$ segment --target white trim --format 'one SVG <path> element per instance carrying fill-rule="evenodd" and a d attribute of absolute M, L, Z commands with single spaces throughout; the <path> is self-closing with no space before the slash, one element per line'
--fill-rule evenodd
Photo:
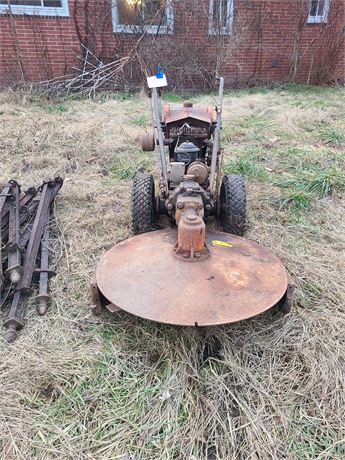
<path fill-rule="evenodd" d="M 226 9 L 227 7 L 226 15 L 227 13 L 226 20 L 226 26 L 218 29 L 214 27 L 214 16 L 213 18 L 214 2 L 216 0 L 210 0 L 209 19 L 209 35 L 230 35 L 231 31 L 232 31 L 233 17 L 233 0 L 226 0 Z M 221 8 L 221 3 L 220 6 Z"/>
<path fill-rule="evenodd" d="M 36 6 L 18 5 L 11 5 L 10 9 L 9 9 L 8 5 L 0 5 L 0 14 L 9 13 L 10 10 L 12 14 L 25 15 L 51 16 L 62 16 L 69 17 L 68 0 L 61 0 L 62 6 L 61 8 L 53 7 Z"/>
<path fill-rule="evenodd" d="M 307 19 L 308 24 L 321 23 L 325 23 L 327 22 L 330 5 L 330 0 L 325 0 L 324 7 L 324 11 L 323 15 L 312 15 L 310 14 L 311 4 L 311 0 L 310 3 L 310 7 L 309 11 L 308 20 Z"/>
<path fill-rule="evenodd" d="M 122 33 L 141 33 L 145 32 L 151 34 L 173 34 L 173 25 L 174 21 L 172 0 L 167 0 L 166 15 L 166 25 L 161 26 L 153 25 L 143 27 L 135 25 L 131 25 L 119 24 L 118 13 L 117 0 L 112 0 L 112 14 L 113 32 Z"/>

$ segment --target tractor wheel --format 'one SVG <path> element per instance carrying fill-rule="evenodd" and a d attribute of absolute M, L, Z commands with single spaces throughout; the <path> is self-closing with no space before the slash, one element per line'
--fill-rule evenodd
<path fill-rule="evenodd" d="M 155 210 L 155 189 L 153 176 L 148 173 L 137 173 L 133 179 L 132 196 L 132 226 L 134 234 L 139 234 L 148 232 L 153 230 L 153 227 L 156 215 Z"/>
<path fill-rule="evenodd" d="M 219 203 L 220 207 L 219 214 L 221 224 L 224 232 L 240 236 L 243 236 L 245 230 L 246 216 L 246 192 L 244 178 L 241 176 L 227 174 L 223 178 L 220 191 Z"/>

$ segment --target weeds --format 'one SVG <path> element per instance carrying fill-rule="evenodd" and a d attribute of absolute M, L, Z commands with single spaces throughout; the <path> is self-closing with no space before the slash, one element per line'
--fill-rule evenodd
<path fill-rule="evenodd" d="M 328 144 L 332 146 L 338 146 L 345 142 L 345 130 L 336 127 L 330 126 L 324 126 L 320 129 L 319 134 L 319 136 L 322 141 L 326 144 Z"/>
<path fill-rule="evenodd" d="M 110 176 L 114 178 L 122 181 L 126 181 L 131 180 L 134 176 L 136 172 L 141 171 L 141 172 L 150 171 L 152 172 L 153 167 L 152 160 L 150 161 L 148 157 L 136 155 L 132 153 L 125 157 L 120 156 L 115 159 L 109 169 Z"/>
<path fill-rule="evenodd" d="M 231 173 L 241 175 L 247 178 L 256 179 L 262 181 L 268 180 L 268 172 L 261 167 L 247 159 L 243 158 L 232 160 L 225 160 L 223 164 L 223 169 L 222 167 L 224 173 Z"/>

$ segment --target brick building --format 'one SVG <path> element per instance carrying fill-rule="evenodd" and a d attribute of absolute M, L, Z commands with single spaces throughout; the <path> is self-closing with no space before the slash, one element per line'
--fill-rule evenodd
<path fill-rule="evenodd" d="M 194 85 L 206 87 L 216 71 L 225 76 L 228 86 L 265 83 L 275 81 L 294 81 L 310 83 L 322 83 L 345 82 L 345 50 L 344 46 L 345 30 L 345 0 L 0 0 L 0 84 L 23 80 L 34 81 L 48 80 L 75 72 L 82 66 L 81 58 L 87 48 L 90 52 L 90 65 L 97 65 L 100 61 L 106 63 L 127 55 L 133 56 L 125 70 L 127 79 L 134 81 L 139 78 L 143 65 L 152 71 L 158 62 L 169 72 L 176 84 L 187 87 Z"/>

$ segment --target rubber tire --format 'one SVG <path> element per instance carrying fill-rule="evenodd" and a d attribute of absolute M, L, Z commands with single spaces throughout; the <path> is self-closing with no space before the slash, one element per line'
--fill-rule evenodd
<path fill-rule="evenodd" d="M 246 190 L 244 178 L 240 176 L 228 174 L 223 177 L 220 192 L 219 202 L 220 208 L 219 217 L 224 232 L 240 236 L 244 236 L 246 221 Z"/>
<path fill-rule="evenodd" d="M 136 235 L 152 231 L 154 226 L 154 222 L 156 217 L 155 208 L 155 189 L 153 176 L 148 173 L 137 173 L 133 180 L 131 204 L 132 214 L 132 227 L 133 231 Z"/>

